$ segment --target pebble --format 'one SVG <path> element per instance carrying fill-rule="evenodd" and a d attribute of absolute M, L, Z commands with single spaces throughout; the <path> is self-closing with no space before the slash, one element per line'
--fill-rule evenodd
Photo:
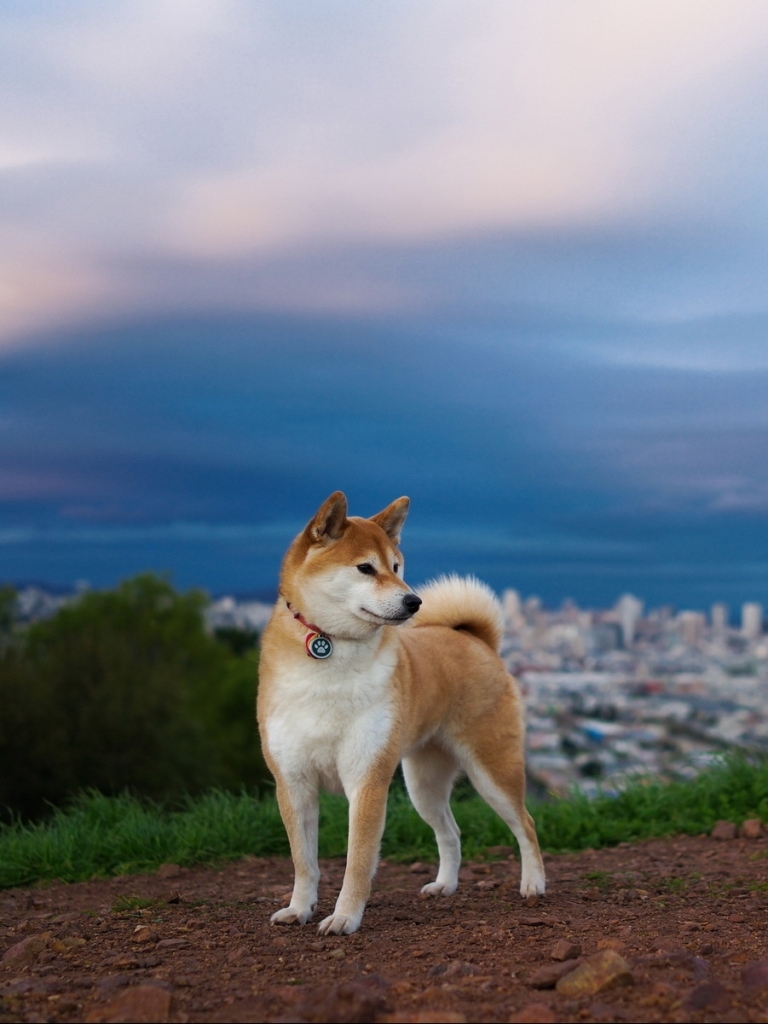
<path fill-rule="evenodd" d="M 726 841 L 732 840 L 736 837 L 737 831 L 736 825 L 732 822 L 722 819 L 717 821 L 711 832 L 711 836 L 717 840 Z"/>
<path fill-rule="evenodd" d="M 171 1006 L 171 993 L 168 989 L 155 985 L 144 984 L 126 989 L 106 1004 L 92 1007 L 85 1017 L 86 1024 L 165 1024 L 169 1018 Z"/>
<path fill-rule="evenodd" d="M 179 877 L 181 873 L 181 868 L 178 864 L 170 863 L 164 863 L 159 866 L 156 873 L 159 878 L 164 879 L 170 879 Z"/>
<path fill-rule="evenodd" d="M 466 1016 L 460 1012 L 440 1010 L 427 1010 L 403 1015 L 387 1015 L 387 1021 L 391 1024 L 466 1024 Z"/>
<path fill-rule="evenodd" d="M 480 974 L 479 968 L 472 964 L 454 959 L 447 967 L 445 973 L 445 977 L 450 978 L 462 977 Z"/>
<path fill-rule="evenodd" d="M 3 963 L 8 963 L 25 960 L 30 960 L 47 947 L 51 939 L 51 932 L 28 936 L 6 950 L 1 959 Z"/>
<path fill-rule="evenodd" d="M 575 998 L 596 995 L 609 989 L 621 985 L 630 985 L 635 982 L 628 962 L 614 950 L 607 949 L 585 960 L 569 974 L 559 980 L 556 985 L 557 991 L 566 997 Z"/>
<path fill-rule="evenodd" d="M 720 982 L 715 981 L 705 982 L 695 987 L 685 998 L 682 1003 L 683 1008 L 695 1012 L 704 1010 L 715 1011 L 727 1008 L 730 1004 L 728 992 Z"/>
<path fill-rule="evenodd" d="M 548 1005 L 541 1003 L 532 1003 L 525 1006 L 520 1010 L 508 1018 L 509 1024 L 555 1024 L 557 1018 L 552 1010 Z"/>
<path fill-rule="evenodd" d="M 564 961 L 574 959 L 580 957 L 582 952 L 581 947 L 578 943 L 565 939 L 560 939 L 554 946 L 550 954 L 551 958 L 558 961 Z"/>
<path fill-rule="evenodd" d="M 768 987 L 768 956 L 757 961 L 748 964 L 742 969 L 741 976 L 742 983 L 746 989 L 755 989 Z"/>
<path fill-rule="evenodd" d="M 127 986 L 130 982 L 130 977 L 123 974 L 117 974 L 104 977 L 95 982 L 95 987 L 101 990 L 106 990 L 123 987 Z"/>
<path fill-rule="evenodd" d="M 424 863 L 420 862 L 415 862 L 410 865 L 409 871 L 414 874 L 427 874 L 431 872 L 430 866 Z"/>
<path fill-rule="evenodd" d="M 552 964 L 548 963 L 537 969 L 530 977 L 527 982 L 530 987 L 538 989 L 553 989 L 559 981 L 578 967 L 582 961 L 576 957 L 561 962 Z"/>
<path fill-rule="evenodd" d="M 383 1007 L 386 998 L 383 990 L 387 985 L 380 979 L 372 978 L 364 981 L 343 982 L 337 985 L 313 989 L 301 994 L 301 1001 L 290 1008 L 290 1015 L 282 1018 L 286 1020 L 302 1019 L 338 1022 L 336 1024 L 355 1024 L 355 1022 L 372 1021 Z M 450 1018 L 434 1016 L 433 1021 L 446 1020 Z M 416 1021 L 418 1016 L 404 1018 Z"/>

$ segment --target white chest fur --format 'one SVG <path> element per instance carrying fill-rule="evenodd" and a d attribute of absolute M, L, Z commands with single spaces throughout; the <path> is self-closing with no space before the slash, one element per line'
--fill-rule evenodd
<path fill-rule="evenodd" d="M 333 655 L 326 661 L 287 662 L 283 669 L 278 663 L 272 666 L 275 682 L 275 698 L 266 727 L 269 748 L 287 782 L 315 784 L 334 791 L 342 789 L 348 794 L 364 779 L 377 756 L 388 743 L 395 720 L 392 681 L 396 660 L 394 648 L 340 641 L 335 643 Z"/>

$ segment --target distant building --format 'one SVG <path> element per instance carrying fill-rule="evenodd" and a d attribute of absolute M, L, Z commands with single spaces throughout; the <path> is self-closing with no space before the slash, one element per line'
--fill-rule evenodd
<path fill-rule="evenodd" d="M 523 605 L 523 613 L 526 623 L 531 626 L 537 625 L 542 608 L 541 600 L 536 596 L 531 596 L 526 599 Z"/>
<path fill-rule="evenodd" d="M 630 648 L 634 642 L 637 625 L 642 615 L 644 605 L 642 601 L 630 594 L 625 594 L 620 598 L 615 607 L 615 611 L 621 630 L 623 645 L 626 649 Z"/>
<path fill-rule="evenodd" d="M 704 632 L 705 624 L 705 617 L 704 613 L 695 611 L 681 611 L 677 618 L 677 622 L 681 638 L 686 645 L 690 647 L 696 647 L 701 640 Z"/>
<path fill-rule="evenodd" d="M 727 605 L 723 603 L 714 603 L 711 608 L 711 623 L 713 636 L 719 639 L 725 636 L 727 632 L 729 619 L 729 610 Z"/>
<path fill-rule="evenodd" d="M 522 611 L 522 606 L 519 593 L 513 589 L 505 589 L 502 594 L 502 605 L 507 629 L 513 633 L 519 633 L 525 624 L 525 620 Z"/>
<path fill-rule="evenodd" d="M 760 603 L 752 602 L 747 602 L 742 605 L 742 634 L 749 640 L 754 640 L 758 638 L 762 635 L 763 627 L 763 608 Z"/>

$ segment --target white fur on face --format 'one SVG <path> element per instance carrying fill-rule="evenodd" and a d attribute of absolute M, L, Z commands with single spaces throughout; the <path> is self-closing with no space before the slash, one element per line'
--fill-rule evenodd
<path fill-rule="evenodd" d="M 301 586 L 302 615 L 330 635 L 363 640 L 384 624 L 396 625 L 409 618 L 403 604 L 403 597 L 412 591 L 400 579 L 384 584 L 377 577 L 361 573 L 356 566 L 343 565 L 307 575 Z M 372 557 L 366 560 L 379 569 L 378 560 Z"/>

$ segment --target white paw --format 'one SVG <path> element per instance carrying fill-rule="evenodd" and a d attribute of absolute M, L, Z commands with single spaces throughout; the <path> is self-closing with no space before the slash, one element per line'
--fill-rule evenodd
<path fill-rule="evenodd" d="M 457 889 L 457 882 L 442 882 L 437 881 L 424 885 L 421 890 L 422 894 L 430 896 L 451 896 Z"/>
<path fill-rule="evenodd" d="M 356 917 L 335 913 L 322 921 L 318 928 L 318 932 L 322 935 L 339 934 L 350 934 L 354 932 L 360 927 L 361 916 Z"/>
<path fill-rule="evenodd" d="M 312 909 L 303 909 L 292 905 L 276 912 L 270 917 L 270 924 L 292 924 L 296 923 L 302 925 L 306 924 L 312 916 Z"/>
<path fill-rule="evenodd" d="M 546 890 L 546 883 L 543 871 L 536 871 L 524 874 L 521 880 L 520 893 L 523 898 L 534 896 L 543 895 Z"/>

